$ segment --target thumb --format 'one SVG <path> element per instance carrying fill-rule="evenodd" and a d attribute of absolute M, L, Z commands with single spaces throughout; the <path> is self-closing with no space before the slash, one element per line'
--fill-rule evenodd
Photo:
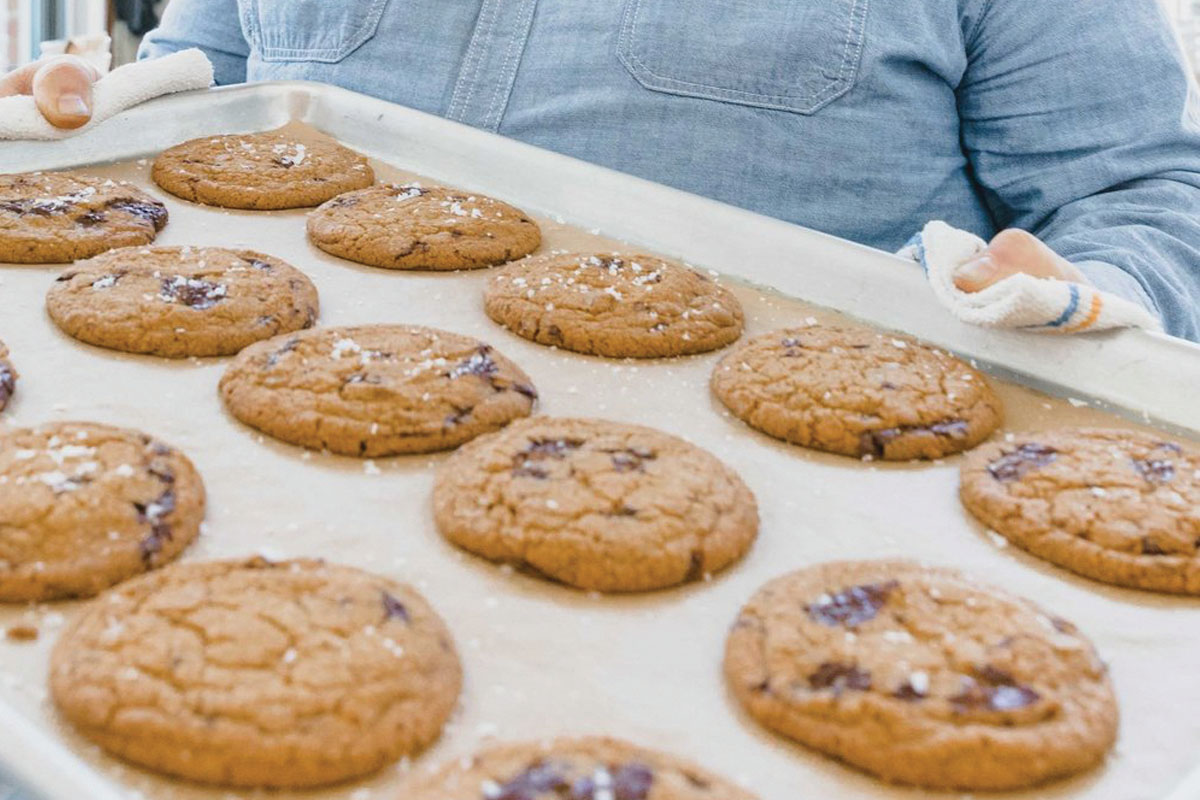
<path fill-rule="evenodd" d="M 95 69 L 79 58 L 68 56 L 52 60 L 37 70 L 32 82 L 32 92 L 41 114 L 55 127 L 73 129 L 87 124 L 92 115 L 92 87 L 99 74 Z"/>

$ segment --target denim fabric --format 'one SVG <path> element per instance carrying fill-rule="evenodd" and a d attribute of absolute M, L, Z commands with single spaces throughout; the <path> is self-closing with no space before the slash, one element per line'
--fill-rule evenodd
<path fill-rule="evenodd" d="M 144 58 L 198 45 L 213 57 L 219 82 L 302 78 L 336 84 L 877 247 L 892 251 L 933 217 L 988 238 L 1001 227 L 1030 229 L 1084 270 L 1095 283 L 1155 309 L 1174 334 L 1200 340 L 1200 106 L 1190 92 L 1186 66 L 1157 0 L 490 0 L 171 0 L 161 27 L 144 41 Z"/>

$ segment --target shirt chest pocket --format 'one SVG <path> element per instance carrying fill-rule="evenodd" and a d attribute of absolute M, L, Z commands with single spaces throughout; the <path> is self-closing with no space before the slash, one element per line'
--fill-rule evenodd
<path fill-rule="evenodd" d="M 375 35 L 388 0 L 238 0 L 242 24 L 248 39 L 261 59 L 268 62 L 311 61 L 332 63 L 340 61 Z"/>
<path fill-rule="evenodd" d="M 856 80 L 864 42 L 868 0 L 626 0 L 617 53 L 624 66 L 640 84 L 651 90 L 810 115 L 851 90 Z"/>

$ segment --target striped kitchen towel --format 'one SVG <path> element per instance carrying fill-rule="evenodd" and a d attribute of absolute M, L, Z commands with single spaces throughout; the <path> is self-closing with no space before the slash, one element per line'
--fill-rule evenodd
<path fill-rule="evenodd" d="M 962 321 L 984 327 L 1017 328 L 1042 333 L 1073 333 L 1127 327 L 1162 330 L 1158 319 L 1141 305 L 1089 285 L 1022 274 L 1011 276 L 977 293 L 962 292 L 953 283 L 954 270 L 987 247 L 986 242 L 971 233 L 957 229 L 942 221 L 932 221 L 897 254 L 922 264 L 937 299 Z"/>

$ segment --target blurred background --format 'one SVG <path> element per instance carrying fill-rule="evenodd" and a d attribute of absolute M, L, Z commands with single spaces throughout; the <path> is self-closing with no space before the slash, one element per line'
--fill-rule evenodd
<path fill-rule="evenodd" d="M 106 34 L 112 37 L 113 67 L 133 60 L 140 37 L 153 27 L 167 0 L 0 0 L 0 70 L 5 71 L 39 56 L 44 41 Z M 1193 65 L 1200 65 L 1200 0 L 1161 0 L 1176 23 Z"/>

